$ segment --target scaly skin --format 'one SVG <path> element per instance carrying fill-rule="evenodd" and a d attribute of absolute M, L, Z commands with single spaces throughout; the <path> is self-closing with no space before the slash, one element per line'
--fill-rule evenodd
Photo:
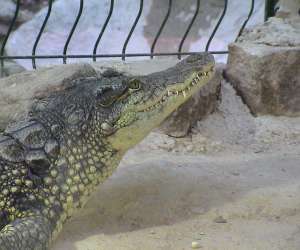
<path fill-rule="evenodd" d="M 173 111 L 201 87 L 207 83 L 214 73 L 214 61 L 212 56 L 207 54 L 189 57 L 168 70 L 144 76 L 129 77 L 112 70 L 107 71 L 98 79 L 80 79 L 71 83 L 67 89 L 53 93 L 48 97 L 35 103 L 31 109 L 26 119 L 8 127 L 0 137 L 0 250 L 36 250 L 49 249 L 51 243 L 60 231 L 64 222 L 72 215 L 74 210 L 83 206 L 87 198 L 96 187 L 112 174 L 120 160 L 127 150 L 142 140 L 152 129 L 156 127 Z"/>

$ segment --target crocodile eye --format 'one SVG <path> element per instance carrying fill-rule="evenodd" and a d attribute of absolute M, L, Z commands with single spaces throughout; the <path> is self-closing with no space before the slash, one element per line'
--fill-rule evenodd
<path fill-rule="evenodd" d="M 130 90 L 139 90 L 141 86 L 141 84 L 140 80 L 136 79 L 133 79 L 129 81 L 129 86 L 128 86 Z"/>
<path fill-rule="evenodd" d="M 102 89 L 101 89 L 97 91 L 96 98 L 97 100 L 99 105 L 103 107 L 108 107 L 112 105 L 116 100 L 117 99 L 113 94 L 113 89 L 110 87 Z"/>

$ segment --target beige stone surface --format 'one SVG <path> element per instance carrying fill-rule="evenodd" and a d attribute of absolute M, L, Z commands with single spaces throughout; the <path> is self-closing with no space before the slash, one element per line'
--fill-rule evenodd
<path fill-rule="evenodd" d="M 229 48 L 228 67 L 227 65 L 226 75 L 229 80 L 235 87 L 253 114 L 259 115 L 262 114 L 267 114 L 293 116 L 300 116 L 300 66 L 300 17 L 288 19 L 278 18 L 272 18 L 265 24 L 258 26 L 247 32 L 235 43 L 231 44 Z"/>
<path fill-rule="evenodd" d="M 120 250 L 192 250 L 192 242 L 198 242 L 202 250 L 299 250 L 300 242 L 300 167 L 300 118 L 278 117 L 265 116 L 254 118 L 229 84 L 222 82 L 222 101 L 216 112 L 193 128 L 192 134 L 184 138 L 172 138 L 156 132 L 150 134 L 145 140 L 126 155 L 117 171 L 95 192 L 86 206 L 64 226 L 63 231 L 53 246 L 53 250 L 99 250 L 103 249 Z M 227 223 L 216 223 L 221 216 Z"/>
<path fill-rule="evenodd" d="M 215 75 L 213 79 L 196 93 L 185 103 L 172 113 L 163 123 L 160 128 L 162 132 L 173 137 L 182 137 L 187 136 L 191 129 L 198 121 L 206 118 L 207 116 L 215 111 L 220 100 L 220 90 L 222 77 L 223 67 L 221 66 L 217 66 L 217 70 Z"/>
<path fill-rule="evenodd" d="M 88 64 L 72 64 L 70 65 L 64 65 L 45 68 L 34 71 L 28 71 L 24 72 L 0 79 L 0 131 L 4 129 L 7 124 L 21 118 L 25 114 L 26 114 L 29 108 L 36 99 L 48 94 L 56 89 L 65 87 L 64 83 L 76 78 L 86 76 L 95 76 L 96 74 L 95 70 Z"/>
<path fill-rule="evenodd" d="M 280 6 L 279 12 L 282 13 L 288 13 L 286 14 L 291 15 L 298 16 L 299 15 L 300 7 L 300 0 L 280 0 L 279 3 L 279 8 Z"/>
<path fill-rule="evenodd" d="M 255 249 L 264 250 L 268 249 L 273 250 L 299 250 L 300 243 L 299 238 L 300 234 L 299 227 L 300 217 L 299 208 L 300 204 L 299 183 L 300 173 L 298 169 L 299 163 L 299 155 L 293 153 L 286 156 L 282 153 L 275 153 L 267 155 L 253 156 L 242 154 L 236 157 L 231 155 L 223 156 L 177 156 L 173 154 L 157 155 L 145 153 L 138 156 L 129 156 L 131 160 L 120 167 L 119 171 L 95 193 L 86 207 L 65 226 L 62 233 L 52 249 L 57 250 L 68 249 L 73 250 L 98 250 L 102 249 L 123 250 L 151 250 L 155 249 L 164 250 L 172 249 L 177 250 L 186 250 L 191 249 L 191 243 L 196 240 L 201 244 L 202 249 L 215 250 L 251 250 Z M 217 223 L 213 221 L 220 215 L 226 219 L 227 223 Z"/>

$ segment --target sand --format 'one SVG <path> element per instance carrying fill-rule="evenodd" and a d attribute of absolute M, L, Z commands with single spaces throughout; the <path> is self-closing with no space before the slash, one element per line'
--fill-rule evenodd
<path fill-rule="evenodd" d="M 142 250 L 179 250 L 192 249 L 192 243 L 200 249 L 211 250 L 300 250 L 300 118 L 272 117 L 267 116 L 254 118 L 228 83 L 223 82 L 222 91 L 222 100 L 217 111 L 192 129 L 192 133 L 186 138 L 177 139 L 166 136 L 157 131 L 153 132 L 140 144 L 126 155 L 117 171 L 94 193 L 87 205 L 65 224 L 63 231 L 53 246 L 54 250 Z"/>

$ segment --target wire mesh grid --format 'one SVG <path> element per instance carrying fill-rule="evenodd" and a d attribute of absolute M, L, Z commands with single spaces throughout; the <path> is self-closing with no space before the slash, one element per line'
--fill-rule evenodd
<path fill-rule="evenodd" d="M 52 8 L 54 0 L 48 0 L 48 5 L 46 14 L 33 46 L 31 55 L 8 56 L 4 54 L 6 44 L 16 22 L 20 10 L 21 0 L 16 0 L 16 7 L 14 15 L 3 41 L 0 52 L 1 67 L 3 68 L 5 59 L 13 59 L 32 60 L 32 69 L 36 69 L 36 59 L 62 59 L 63 64 L 66 64 L 68 58 L 91 58 L 94 62 L 98 58 L 120 58 L 124 60 L 128 57 L 135 57 L 148 56 L 152 58 L 155 56 L 177 56 L 179 60 L 184 55 L 190 55 L 199 53 L 202 51 L 196 51 L 186 52 L 182 51 L 184 43 L 199 13 L 200 4 L 200 0 L 195 0 L 196 4 L 196 7 L 191 20 L 182 36 L 182 37 L 179 43 L 177 51 L 171 52 L 155 52 L 155 48 L 161 34 L 167 23 L 174 4 L 173 0 L 164 0 L 169 2 L 168 3 L 165 16 L 157 30 L 158 30 L 150 47 L 150 51 L 141 53 L 126 53 L 127 46 L 132 37 L 133 34 L 142 14 L 144 5 L 144 0 L 139 0 L 139 9 L 132 25 L 123 45 L 121 53 L 107 54 L 97 54 L 97 49 L 101 44 L 101 40 L 109 23 L 114 11 L 115 2 L 114 0 L 110 0 L 110 5 L 108 13 L 104 23 L 96 40 L 90 54 L 68 54 L 68 48 L 78 24 L 82 15 L 84 4 L 84 0 L 79 0 L 79 7 L 77 15 L 62 49 L 62 53 L 53 55 L 45 54 L 36 54 L 36 51 L 50 16 L 52 12 Z M 210 35 L 205 47 L 205 51 L 214 54 L 227 54 L 228 51 L 210 51 L 210 45 L 224 18 L 227 12 L 228 0 L 224 0 L 224 4 L 222 12 L 211 34 Z M 238 33 L 237 39 L 242 33 L 253 13 L 255 2 L 255 0 L 250 0 L 250 5 L 249 12 Z"/>

